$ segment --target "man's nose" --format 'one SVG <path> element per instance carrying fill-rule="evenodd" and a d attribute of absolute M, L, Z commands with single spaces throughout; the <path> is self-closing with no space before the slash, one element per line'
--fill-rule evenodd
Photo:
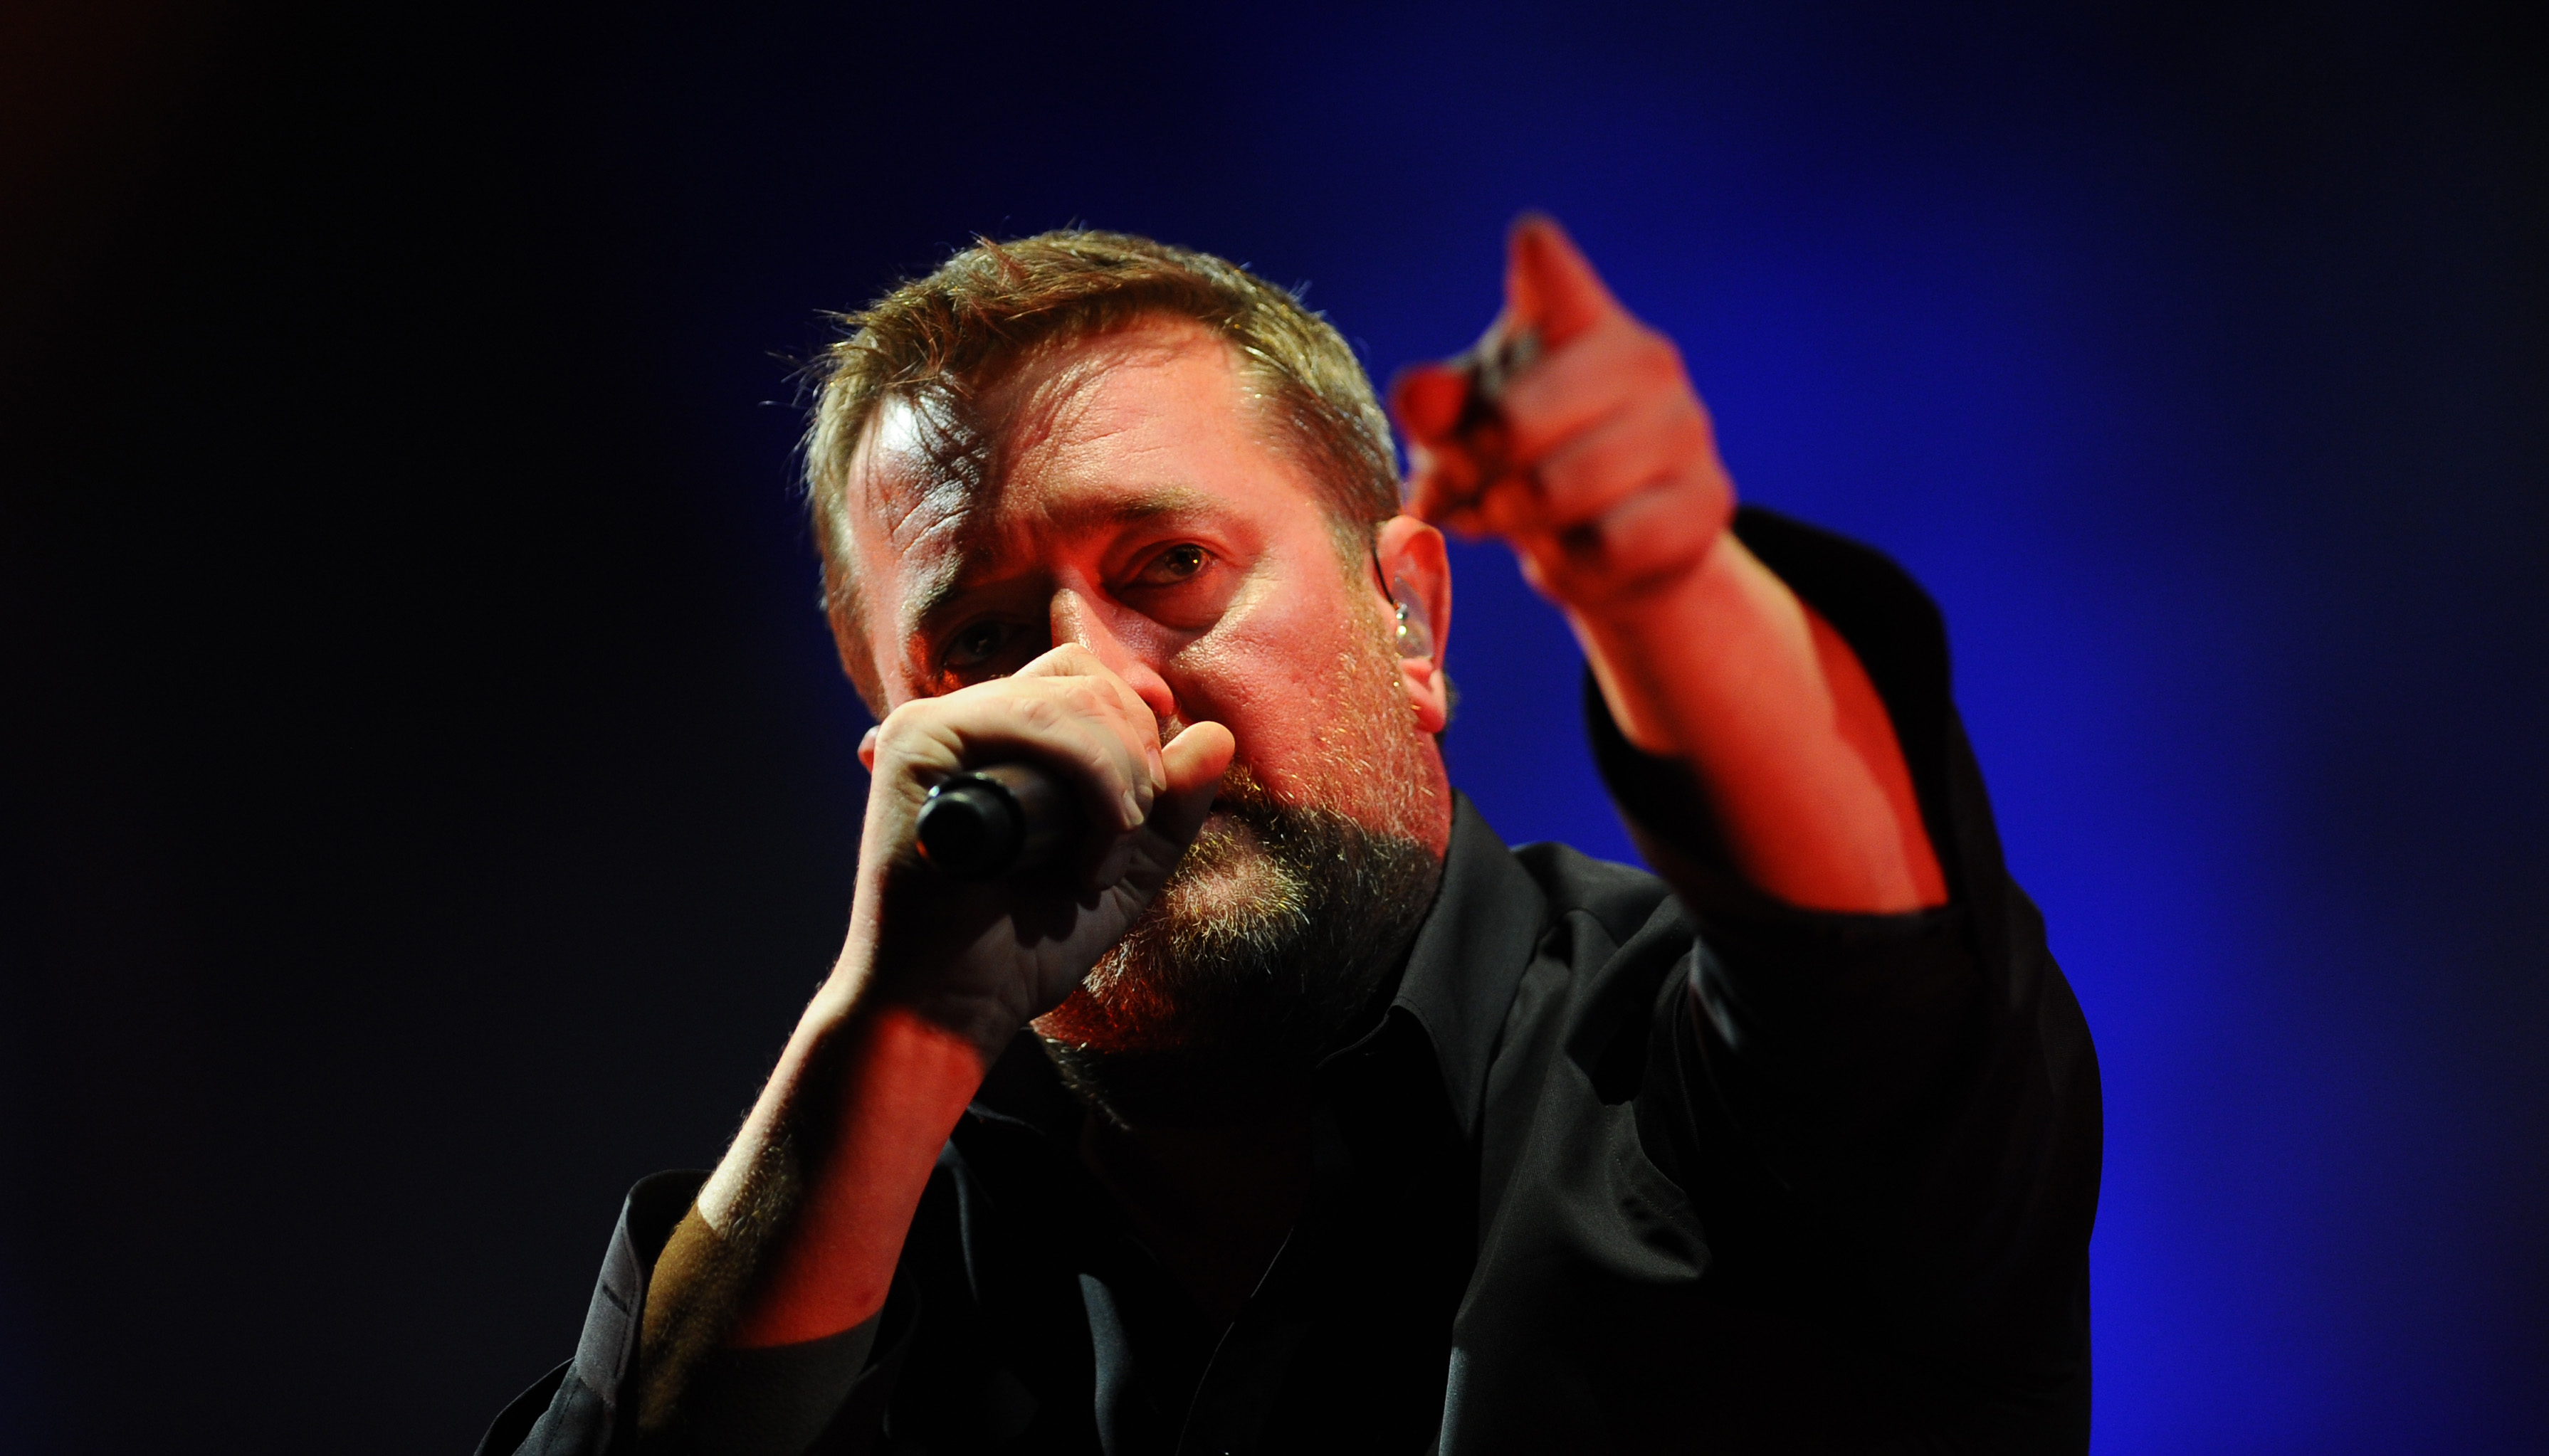
<path fill-rule="evenodd" d="M 1050 604 L 1051 639 L 1055 645 L 1076 644 L 1093 653 L 1111 671 L 1121 677 L 1164 723 L 1178 716 L 1175 694 L 1153 664 L 1117 633 L 1103 604 L 1071 588 L 1057 591 Z"/>

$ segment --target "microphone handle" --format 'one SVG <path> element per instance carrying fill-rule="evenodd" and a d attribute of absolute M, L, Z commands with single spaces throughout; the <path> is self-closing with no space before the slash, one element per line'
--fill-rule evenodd
<path fill-rule="evenodd" d="M 1040 766 L 1008 762 L 955 774 L 933 787 L 917 818 L 916 839 L 923 861 L 956 879 L 987 879 L 1052 862 L 1074 840 L 1080 816 L 1075 796 L 1057 776 Z"/>

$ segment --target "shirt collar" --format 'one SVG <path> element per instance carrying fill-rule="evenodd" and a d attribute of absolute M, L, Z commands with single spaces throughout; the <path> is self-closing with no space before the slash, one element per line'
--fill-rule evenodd
<path fill-rule="evenodd" d="M 1391 1006 L 1416 1021 L 1430 1045 L 1449 1106 L 1464 1138 L 1473 1141 L 1482 1113 L 1488 1067 L 1520 979 L 1535 953 L 1547 912 L 1546 896 L 1464 794 L 1456 793 L 1454 821 L 1437 895 L 1410 948 Z M 1024 1029 L 990 1072 L 974 1103 L 976 1114 L 1025 1124 L 1066 1146 L 1077 1138 L 1083 1107 L 1061 1082 L 1030 1029 Z M 1376 1026 L 1357 1046 L 1373 1042 L 1385 1028 Z"/>
<path fill-rule="evenodd" d="M 1535 951 L 1546 916 L 1546 896 L 1464 795 L 1456 793 L 1454 818 L 1439 894 L 1414 943 L 1393 1006 L 1405 1009 L 1423 1027 L 1433 1046 L 1448 1100 L 1464 1138 L 1474 1140 L 1483 1108 L 1489 1062 L 1519 982 Z"/>

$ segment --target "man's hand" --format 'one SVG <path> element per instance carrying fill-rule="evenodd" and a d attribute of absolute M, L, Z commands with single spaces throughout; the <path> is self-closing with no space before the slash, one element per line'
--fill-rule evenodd
<path fill-rule="evenodd" d="M 1670 340 L 1629 316 L 1554 221 L 1528 216 L 1512 231 L 1504 312 L 1489 337 L 1537 336 L 1538 351 L 1494 400 L 1497 430 L 1477 431 L 1468 376 L 1447 365 L 1416 366 L 1395 381 L 1391 402 L 1409 441 L 1411 509 L 1465 534 L 1496 533 L 1514 546 L 1527 579 L 1565 610 L 1616 723 L 1638 749 L 1688 765 L 1715 814 L 1710 830 L 1732 866 L 1758 888 L 1796 905 L 1829 910 L 1892 913 L 1944 902 L 1946 890 L 1885 707 L 1850 648 L 1729 533 L 1735 493 L 1717 454 L 1711 424 Z"/>
<path fill-rule="evenodd" d="M 1216 723 L 1191 724 L 1163 745 L 1155 710 L 1088 649 L 1067 644 L 1046 653 L 1012 676 L 900 705 L 862 741 L 861 757 L 873 775 L 851 930 L 837 976 L 855 1001 L 899 1004 L 974 1043 L 988 1064 L 1026 1022 L 1059 1004 L 1147 908 L 1203 823 L 1235 746 L 1229 731 Z M 1054 769 L 1079 788 L 1090 834 L 1078 862 L 982 881 L 956 880 L 926 865 L 915 849 L 914 825 L 931 786 L 966 769 L 1021 758 Z"/>
<path fill-rule="evenodd" d="M 1711 423 L 1671 340 L 1628 314 L 1554 221 L 1534 216 L 1513 230 L 1505 312 L 1493 332 L 1531 331 L 1541 354 L 1496 401 L 1505 428 L 1500 460 L 1483 460 L 1457 431 L 1469 381 L 1444 364 L 1415 366 L 1393 382 L 1392 404 L 1410 443 L 1410 510 L 1472 538 L 1490 532 L 1511 542 L 1532 585 L 1571 611 L 1596 616 L 1636 611 L 1640 597 L 1694 571 L 1721 538 L 1734 509 L 1734 490 L 1717 456 Z"/>
<path fill-rule="evenodd" d="M 991 1064 L 1024 1023 L 1061 1003 L 1151 903 L 1203 822 L 1236 744 L 1224 726 L 1194 723 L 1164 745 L 1155 709 L 1086 648 L 1066 644 L 1009 677 L 898 706 L 860 745 L 872 776 L 850 935 L 833 972 L 808 1006 L 743 1127 L 660 1257 L 646 1312 L 640 1429 L 659 1433 L 675 1420 L 690 1374 L 715 1345 L 771 1346 L 820 1338 L 862 1323 L 880 1311 L 912 1217 L 939 1149 Z M 917 856 L 915 820 L 931 786 L 966 768 L 1030 759 L 1066 776 L 1081 792 L 1090 836 L 1078 861 L 983 881 L 954 880 Z"/>

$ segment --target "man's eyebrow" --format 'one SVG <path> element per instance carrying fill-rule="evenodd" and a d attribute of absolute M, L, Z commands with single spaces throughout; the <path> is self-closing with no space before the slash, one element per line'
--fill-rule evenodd
<path fill-rule="evenodd" d="M 1201 514 L 1213 508 L 1213 498 L 1199 490 L 1181 486 L 1158 486 L 1128 494 L 1064 504 L 1051 513 L 1050 524 L 1061 531 L 1140 523 L 1169 516 Z"/>
<path fill-rule="evenodd" d="M 1160 486 L 1131 493 L 1063 504 L 1034 526 L 1039 535 L 1071 535 L 1089 530 L 1145 523 L 1171 517 L 1206 514 L 1215 507 L 1214 497 L 1188 486 Z M 933 574 L 933 579 L 908 597 L 908 619 L 914 630 L 925 630 L 975 588 L 994 560 L 990 552 L 966 551 L 953 569 Z"/>

